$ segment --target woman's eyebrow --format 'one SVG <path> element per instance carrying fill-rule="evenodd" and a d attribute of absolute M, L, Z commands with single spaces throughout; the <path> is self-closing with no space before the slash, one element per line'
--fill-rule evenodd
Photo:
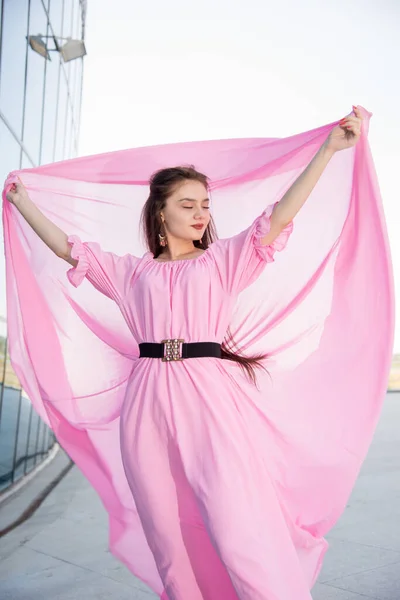
<path fill-rule="evenodd" d="M 196 202 L 196 199 L 188 198 L 183 198 L 178 201 L 180 202 L 187 201 L 192 202 Z M 211 200 L 208 198 L 206 198 L 202 200 L 202 202 L 206 202 Z"/>

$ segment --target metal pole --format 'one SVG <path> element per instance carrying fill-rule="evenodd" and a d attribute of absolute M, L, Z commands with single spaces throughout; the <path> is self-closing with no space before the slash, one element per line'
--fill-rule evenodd
<path fill-rule="evenodd" d="M 17 456 L 18 446 L 18 442 L 20 426 L 21 407 L 22 401 L 22 390 L 20 390 L 18 407 L 17 416 L 17 423 L 15 435 L 15 439 L 13 456 L 12 471 L 12 483 L 14 483 L 15 479 L 15 471 Z"/>
<path fill-rule="evenodd" d="M 41 450 L 41 459 L 43 459 L 43 456 L 45 452 L 45 442 L 47 431 L 47 425 L 44 423 L 42 439 Z"/>
<path fill-rule="evenodd" d="M 48 426 L 46 426 L 45 435 L 45 445 L 44 443 L 45 452 L 48 453 L 49 439 L 49 431 L 50 431 Z"/>
<path fill-rule="evenodd" d="M 3 371 L 2 376 L 0 394 L 0 426 L 1 424 L 2 414 L 3 402 L 5 383 L 6 374 L 7 354 L 7 338 L 5 339 L 4 358 Z"/>
<path fill-rule="evenodd" d="M 34 456 L 34 466 L 36 465 L 37 459 L 38 444 L 39 438 L 39 434 L 42 422 L 38 414 L 38 423 L 36 435 L 36 440 Z"/>
<path fill-rule="evenodd" d="M 26 41 L 25 64 L 25 71 L 24 88 L 23 105 L 22 126 L 20 134 L 20 140 L 22 141 L 24 138 L 25 124 L 26 102 L 27 90 L 28 68 L 28 61 L 29 43 L 28 39 L 29 35 L 29 27 L 31 8 L 31 0 L 28 0 L 28 9 L 27 30 Z M 20 169 L 22 165 L 22 157 L 23 155 L 22 148 L 21 146 L 20 159 Z"/>
<path fill-rule="evenodd" d="M 39 159 L 38 164 L 40 165 L 42 161 L 42 152 L 44 128 L 45 114 L 46 94 L 47 72 L 47 60 L 45 60 L 44 72 L 43 85 L 42 106 L 41 121 L 40 142 L 39 149 Z M 50 31 L 49 21 L 49 17 L 46 9 L 44 6 L 47 18 L 47 23 L 46 36 L 48 36 Z"/>
<path fill-rule="evenodd" d="M 33 406 L 34 405 L 30 404 L 30 410 L 28 428 L 27 439 L 26 443 L 25 456 L 24 475 L 28 474 L 27 473 L 28 458 L 30 442 L 31 432 L 32 420 L 33 410 Z"/>
<path fill-rule="evenodd" d="M 2 0 L 1 3 L 1 14 L 0 33 L 0 69 L 1 71 L 1 67 L 2 47 L 3 30 L 4 18 L 4 0 Z"/>

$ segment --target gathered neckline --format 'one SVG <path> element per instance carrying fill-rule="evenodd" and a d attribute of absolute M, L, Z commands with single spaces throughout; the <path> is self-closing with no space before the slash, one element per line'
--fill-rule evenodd
<path fill-rule="evenodd" d="M 170 260 L 157 260 L 154 256 L 152 252 L 148 252 L 146 253 L 148 257 L 153 263 L 160 264 L 173 264 L 186 263 L 198 261 L 200 259 L 207 253 L 208 249 L 205 249 L 202 254 L 193 258 L 182 259 Z"/>

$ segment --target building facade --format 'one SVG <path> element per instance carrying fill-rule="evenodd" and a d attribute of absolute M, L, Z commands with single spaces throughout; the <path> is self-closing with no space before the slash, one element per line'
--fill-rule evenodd
<path fill-rule="evenodd" d="M 1 185 L 10 171 L 67 159 L 77 156 L 81 103 L 83 68 L 84 57 L 66 61 L 59 48 L 69 39 L 84 41 L 86 0 L 0 0 L 0 178 Z M 53 435 L 33 410 L 12 370 L 7 352 L 6 327 L 5 272 L 3 252 L 1 250 L 0 271 L 0 494 L 7 488 L 30 471 L 46 457 L 54 443 Z M 36 47 L 31 41 L 36 39 Z"/>

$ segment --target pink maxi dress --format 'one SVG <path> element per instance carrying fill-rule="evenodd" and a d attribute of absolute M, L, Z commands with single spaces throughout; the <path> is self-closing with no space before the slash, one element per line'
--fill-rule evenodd
<path fill-rule="evenodd" d="M 148 544 L 152 552 L 169 600 L 266 600 L 271 598 L 305 600 L 310 598 L 309 588 L 325 550 L 325 541 L 316 541 L 292 524 L 288 530 L 280 506 L 279 491 L 273 481 L 269 444 L 256 444 L 255 430 L 263 431 L 263 438 L 274 438 L 267 416 L 259 408 L 264 403 L 260 392 L 235 363 L 209 356 L 168 363 L 152 358 L 143 358 L 136 362 L 128 384 L 120 418 L 121 452 L 124 467 Z M 77 236 L 71 236 L 72 256 L 80 262 L 67 273 L 72 284 L 77 287 L 85 277 L 101 292 L 116 302 L 136 342 L 159 342 L 164 339 L 178 338 L 190 342 L 222 342 L 228 328 L 237 296 L 259 276 L 276 251 L 284 249 L 293 227 L 291 223 L 270 246 L 262 246 L 260 240 L 269 230 L 271 206 L 249 228 L 234 237 L 215 242 L 198 258 L 158 263 L 149 251 L 141 259 L 128 254 L 122 257 L 103 251 L 97 243 L 82 243 Z M 302 558 L 302 545 L 313 547 L 313 552 Z M 292 577 L 282 577 L 282 565 L 291 573 Z"/>
<path fill-rule="evenodd" d="M 268 247 L 261 247 L 259 238 L 268 231 L 271 208 L 305 168 L 330 133 L 333 123 L 283 139 L 257 138 L 184 143 L 127 150 L 71 160 L 10 173 L 3 194 L 3 218 L 6 265 L 8 345 L 12 366 L 34 407 L 101 498 L 109 518 L 109 549 L 163 600 L 310 600 L 310 591 L 317 578 L 327 546 L 325 537 L 343 512 L 371 442 L 385 396 L 392 355 L 394 323 L 394 298 L 391 259 L 382 202 L 368 141 L 370 113 L 364 110 L 363 132 L 357 147 L 335 154 L 295 221 Z M 197 259 L 159 263 L 143 248 L 137 228 L 150 177 L 157 168 L 190 163 L 209 176 L 213 216 L 221 238 Z M 258 371 L 256 387 L 235 362 L 213 358 L 200 358 L 171 363 L 139 356 L 138 343 L 179 337 L 187 342 L 223 342 L 228 328 L 245 355 L 267 354 L 266 372 Z M 4 195 L 19 175 L 34 203 L 55 223 L 68 233 L 79 265 L 66 276 L 69 267 L 45 246 Z"/>

